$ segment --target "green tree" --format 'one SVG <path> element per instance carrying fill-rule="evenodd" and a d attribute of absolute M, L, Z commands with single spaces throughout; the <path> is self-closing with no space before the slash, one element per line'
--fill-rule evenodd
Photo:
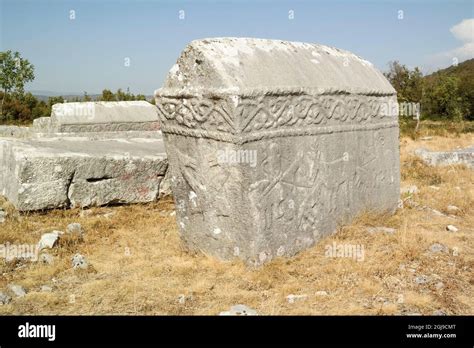
<path fill-rule="evenodd" d="M 86 93 L 88 92 L 84 92 L 83 101 L 86 102 L 92 101 L 92 98 Z"/>
<path fill-rule="evenodd" d="M 100 98 L 101 101 L 115 101 L 116 99 L 116 98 L 113 92 L 107 89 L 104 89 Z"/>
<path fill-rule="evenodd" d="M 406 66 L 401 64 L 397 61 L 389 62 L 389 71 L 385 75 L 397 92 L 397 97 L 400 102 L 412 102 L 417 103 L 421 102 L 423 91 L 423 75 L 417 66 L 412 71 Z"/>
<path fill-rule="evenodd" d="M 466 102 L 462 97 L 460 90 L 460 78 L 453 76 L 449 76 L 445 74 L 439 74 L 427 83 L 424 91 L 423 102 L 425 112 L 433 116 L 439 116 L 455 120 L 462 120 L 463 117 L 467 110 Z"/>
<path fill-rule="evenodd" d="M 121 88 L 119 88 L 116 93 L 116 97 L 117 101 L 123 101 L 127 100 L 127 94 L 124 92 L 123 92 Z"/>
<path fill-rule="evenodd" d="M 22 58 L 19 52 L 12 53 L 10 50 L 5 52 L 0 52 L 0 87 L 2 88 L 3 92 L 0 108 L 0 117 L 3 118 L 3 107 L 6 99 L 10 93 L 14 93 L 18 95 L 22 95 L 24 91 L 24 84 L 35 79 L 34 72 L 34 66 L 26 59 Z"/>
<path fill-rule="evenodd" d="M 52 107 L 54 104 L 63 103 L 65 102 L 63 97 L 61 96 L 58 96 L 54 97 L 50 97 L 48 98 L 47 109 L 47 115 L 51 115 Z"/>

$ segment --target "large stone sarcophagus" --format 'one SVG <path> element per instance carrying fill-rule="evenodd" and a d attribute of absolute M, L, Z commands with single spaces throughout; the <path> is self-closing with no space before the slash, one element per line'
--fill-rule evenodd
<path fill-rule="evenodd" d="M 170 72 L 164 86 L 155 93 L 165 145 L 169 160 L 171 181 L 177 209 L 177 219 L 183 239 L 189 247 L 223 259 L 240 258 L 253 265 L 259 265 L 275 257 L 292 255 L 312 245 L 319 239 L 365 210 L 393 211 L 398 204 L 400 176 L 396 92 L 382 74 L 368 62 L 348 52 L 320 45 L 272 40 L 233 38 L 197 40 L 188 45 Z"/>

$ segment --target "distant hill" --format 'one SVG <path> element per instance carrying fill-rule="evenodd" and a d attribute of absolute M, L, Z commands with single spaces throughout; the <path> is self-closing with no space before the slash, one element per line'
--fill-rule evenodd
<path fill-rule="evenodd" d="M 474 80 L 474 58 L 460 63 L 456 66 L 451 66 L 447 68 L 439 70 L 429 75 L 426 75 L 425 78 L 428 79 L 432 78 L 440 74 L 444 74 L 456 76 L 462 79 L 469 79 Z"/>

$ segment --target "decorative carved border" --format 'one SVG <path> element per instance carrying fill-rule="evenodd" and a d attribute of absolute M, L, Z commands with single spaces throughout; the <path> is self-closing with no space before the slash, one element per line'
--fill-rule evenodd
<path fill-rule="evenodd" d="M 237 143 L 272 137 L 318 134 L 324 134 L 336 132 L 393 127 L 398 127 L 398 117 L 390 116 L 392 104 L 396 104 L 396 98 L 392 95 L 320 94 L 312 95 L 301 93 L 289 94 L 287 90 L 283 95 L 276 93 L 265 93 L 257 96 L 245 95 L 214 95 L 210 97 L 191 95 L 167 96 L 157 93 L 157 107 L 159 116 L 162 123 L 162 132 L 168 133 L 208 138 L 223 141 Z"/>
<path fill-rule="evenodd" d="M 74 133 L 97 132 L 106 132 L 129 131 L 157 131 L 161 129 L 159 120 L 154 122 L 131 122 L 109 123 L 85 123 L 77 124 L 57 125 L 55 131 L 62 133 Z"/>

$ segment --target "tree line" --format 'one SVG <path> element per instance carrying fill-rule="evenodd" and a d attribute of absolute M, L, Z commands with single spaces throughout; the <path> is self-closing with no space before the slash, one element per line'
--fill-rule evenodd
<path fill-rule="evenodd" d="M 410 69 L 397 61 L 389 63 L 389 70 L 384 74 L 396 90 L 399 102 L 418 103 L 421 107 L 421 117 L 427 119 L 468 120 L 474 120 L 474 58 L 455 67 L 442 70 L 424 77 L 419 68 Z M 66 100 L 62 97 L 49 97 L 47 101 L 41 100 L 29 92 L 25 93 L 24 88 L 25 84 L 34 80 L 34 66 L 17 52 L 7 51 L 0 53 L 0 104 L 0 123 L 26 124 L 39 117 L 50 115 L 52 106 L 57 103 L 88 101 L 94 100 L 107 101 L 146 100 L 146 96 L 141 94 L 135 95 L 128 90 L 118 89 L 115 93 L 108 89 L 104 89 L 100 95 L 93 98 L 85 92 L 83 96 Z M 154 104 L 153 98 L 150 102 Z"/>
<path fill-rule="evenodd" d="M 440 70 L 424 77 L 419 68 L 410 69 L 406 66 L 396 61 L 389 63 L 389 71 L 384 74 L 390 82 L 397 92 L 398 102 L 417 103 L 421 106 L 421 119 L 445 119 L 455 121 L 470 120 L 474 120 L 474 58 L 455 66 Z"/>
<path fill-rule="evenodd" d="M 58 103 L 71 102 L 104 101 L 118 101 L 147 100 L 146 96 L 142 94 L 132 94 L 127 87 L 125 91 L 119 88 L 115 93 L 108 89 L 104 89 L 101 95 L 92 97 L 85 92 L 82 96 L 65 97 L 59 96 L 49 97 L 46 101 L 38 98 L 31 93 L 23 91 L 25 84 L 34 80 L 34 66 L 26 59 L 22 58 L 18 52 L 5 51 L 7 52 L 0 52 L 0 85 L 1 89 L 0 94 L 0 124 L 28 124 L 38 117 L 50 116 L 53 105 Z M 154 105 L 154 99 L 148 101 Z"/>

